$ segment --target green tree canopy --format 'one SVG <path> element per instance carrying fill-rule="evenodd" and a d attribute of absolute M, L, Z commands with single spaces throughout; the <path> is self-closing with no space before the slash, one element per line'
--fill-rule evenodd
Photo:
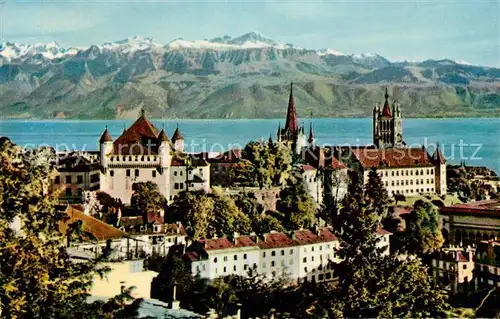
<path fill-rule="evenodd" d="M 131 206 L 137 210 L 141 214 L 146 217 L 148 213 L 152 213 L 159 214 L 160 210 L 166 208 L 166 204 L 167 202 L 164 196 L 160 192 L 157 184 L 147 181 L 149 182 L 143 182 L 135 183 L 131 186 L 134 192 L 131 198 Z M 145 217 L 144 221 L 148 221 Z"/>
<path fill-rule="evenodd" d="M 128 317 L 135 312 L 140 301 L 134 302 L 130 308 L 125 301 L 127 292 L 107 302 L 89 304 L 85 303 L 95 274 L 105 274 L 106 268 L 99 265 L 98 260 L 76 263 L 71 261 L 66 249 L 66 236 L 72 235 L 59 232 L 59 225 L 67 218 L 66 214 L 55 207 L 56 196 L 49 192 L 50 177 L 53 173 L 46 153 L 39 151 L 26 153 L 3 137 L 0 141 L 0 309 L 2 318 L 121 318 Z M 77 227 L 70 227 L 77 232 Z"/>
<path fill-rule="evenodd" d="M 286 187 L 281 190 L 280 195 L 280 200 L 278 204 L 278 209 L 283 215 L 283 225 L 288 229 L 296 229 L 310 227 L 313 225 L 316 218 L 317 210 L 316 204 L 313 198 L 308 193 L 304 182 L 299 172 L 295 172 L 288 178 Z"/>
<path fill-rule="evenodd" d="M 444 241 L 441 231 L 441 224 L 437 207 L 430 203 L 419 200 L 414 203 L 414 208 L 406 219 L 406 227 L 405 236 L 406 248 L 408 252 L 420 255 L 431 253 L 440 249 Z"/>
<path fill-rule="evenodd" d="M 387 191 L 384 186 L 381 177 L 375 168 L 374 168 L 369 171 L 368 176 L 368 182 L 364 185 L 364 189 L 365 199 L 369 210 L 372 211 L 378 215 L 380 219 L 384 219 L 387 214 L 387 206 L 390 202 L 390 200 Z"/>

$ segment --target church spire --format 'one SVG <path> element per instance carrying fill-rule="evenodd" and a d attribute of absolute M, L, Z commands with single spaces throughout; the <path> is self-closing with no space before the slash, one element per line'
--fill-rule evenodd
<path fill-rule="evenodd" d="M 311 144 L 315 143 L 314 142 L 314 138 L 313 125 L 311 121 L 310 126 L 310 128 L 308 142 Z"/>
<path fill-rule="evenodd" d="M 389 96 L 387 87 L 386 86 L 385 93 L 385 101 L 382 112 L 382 116 L 388 117 L 392 117 L 392 116 L 389 104 L 388 99 Z"/>
<path fill-rule="evenodd" d="M 294 133 L 298 131 L 298 124 L 296 112 L 294 103 L 293 90 L 293 82 L 291 82 L 290 87 L 290 91 L 288 107 L 287 114 L 286 122 L 285 126 L 285 130 L 289 132 Z"/>

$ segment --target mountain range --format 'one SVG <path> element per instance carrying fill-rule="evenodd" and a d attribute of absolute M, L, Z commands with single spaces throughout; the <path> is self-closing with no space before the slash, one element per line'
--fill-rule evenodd
<path fill-rule="evenodd" d="M 135 118 L 143 108 L 154 118 L 280 118 L 286 114 L 289 86 L 293 80 L 295 103 L 299 116 L 308 116 L 311 112 L 317 117 L 370 117 L 374 104 L 383 102 L 384 88 L 388 87 L 391 98 L 401 102 L 404 117 L 500 116 L 500 69 L 466 64 L 446 59 L 416 62 L 406 61 L 391 61 L 375 53 L 345 54 L 332 49 L 309 49 L 281 43 L 256 32 L 251 32 L 235 38 L 227 36 L 195 41 L 176 39 L 165 45 L 146 37 L 134 37 L 84 48 L 62 48 L 56 42 L 26 45 L 9 42 L 0 43 L 0 117 L 5 118 L 61 118 L 92 119 Z"/>

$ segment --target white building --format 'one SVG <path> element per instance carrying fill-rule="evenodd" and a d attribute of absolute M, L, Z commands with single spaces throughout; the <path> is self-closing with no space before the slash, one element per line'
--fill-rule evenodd
<path fill-rule="evenodd" d="M 100 190 L 107 193 L 115 198 L 119 198 L 123 203 L 128 204 L 132 195 L 132 185 L 137 182 L 153 182 L 157 184 L 161 192 L 170 203 L 176 195 L 184 191 L 199 190 L 209 191 L 210 187 L 210 170 L 209 163 L 200 156 L 184 153 L 184 138 L 177 127 L 171 143 L 164 129 L 160 131 L 150 122 L 143 111 L 140 117 L 114 141 L 106 128 L 100 139 L 100 164 L 101 168 L 100 181 Z"/>
<path fill-rule="evenodd" d="M 446 166 L 444 158 L 438 148 L 431 158 L 424 148 L 386 148 L 378 149 L 366 147 L 355 148 L 348 150 L 351 154 L 351 167 L 361 172 L 365 183 L 367 182 L 370 170 L 375 168 L 390 196 L 398 194 L 409 196 L 415 196 L 421 194 L 442 194 L 446 193 Z"/>
<path fill-rule="evenodd" d="M 333 280 L 334 276 L 333 265 L 341 261 L 338 254 L 339 242 L 329 228 L 325 227 L 311 230 L 301 230 L 295 231 L 288 235 L 284 233 L 273 232 L 260 237 L 255 235 L 245 236 L 239 236 L 235 234 L 234 239 L 222 238 L 201 240 L 192 244 L 184 256 L 191 264 L 192 273 L 203 278 L 212 279 L 229 275 L 248 276 L 250 269 L 270 280 L 280 278 L 290 282 L 299 282 L 307 280 L 319 282 Z M 382 237 L 378 245 L 386 248 L 385 254 L 389 254 L 389 239 L 390 233 L 380 229 L 377 234 Z"/>

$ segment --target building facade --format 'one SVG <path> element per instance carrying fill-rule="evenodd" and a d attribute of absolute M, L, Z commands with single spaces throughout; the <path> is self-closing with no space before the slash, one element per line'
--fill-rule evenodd
<path fill-rule="evenodd" d="M 222 238 L 200 240 L 188 247 L 185 259 L 190 262 L 193 275 L 198 275 L 202 278 L 213 279 L 223 276 L 232 275 L 247 276 L 252 273 L 260 275 L 269 280 L 281 278 L 289 282 L 299 282 L 307 280 L 320 282 L 334 280 L 334 264 L 340 262 L 339 252 L 339 242 L 328 227 L 294 231 L 289 234 L 273 232 L 259 236 L 254 235 L 244 236 L 234 235 L 232 239 Z M 387 248 L 384 254 L 389 254 L 389 239 L 390 233 L 380 229 L 377 233 L 380 239 L 378 246 Z"/>
<path fill-rule="evenodd" d="M 152 124 L 142 112 L 140 117 L 114 141 L 106 128 L 100 139 L 100 190 L 109 194 L 113 197 L 120 199 L 123 203 L 128 204 L 133 193 L 132 185 L 137 182 L 153 182 L 158 185 L 160 191 L 169 202 L 180 193 L 184 191 L 201 190 L 208 191 L 210 187 L 210 164 L 199 156 L 184 153 L 184 141 L 178 127 L 173 137 L 174 142 L 170 141 L 164 129 L 160 131 Z"/>
<path fill-rule="evenodd" d="M 470 245 L 477 245 L 479 241 L 492 239 L 496 237 L 500 237 L 500 199 L 491 199 L 480 201 L 453 205 L 440 208 L 440 216 L 443 226 L 443 235 L 451 244 L 463 246 Z"/>
<path fill-rule="evenodd" d="M 470 291 L 474 278 L 474 271 L 475 267 L 474 258 L 474 250 L 470 247 L 466 249 L 460 248 L 449 247 L 447 248 L 442 248 L 440 252 L 433 254 L 431 258 L 431 269 L 433 280 L 448 288 L 452 293 L 465 292 Z"/>
<path fill-rule="evenodd" d="M 51 178 L 51 190 L 60 192 L 59 200 L 71 203 L 81 203 L 83 199 L 83 193 L 86 191 L 95 191 L 100 189 L 100 166 L 98 160 L 86 153 L 73 153 L 69 154 L 60 154 L 56 155 L 57 160 L 55 166 L 56 175 Z"/>
<path fill-rule="evenodd" d="M 441 192 L 446 190 L 446 186 L 443 187 L 441 183 L 446 180 L 446 169 L 442 170 L 442 163 L 436 164 L 424 148 L 388 148 L 384 149 L 370 148 L 357 148 L 349 150 L 350 154 L 349 166 L 361 173 L 364 181 L 366 184 L 371 169 L 375 169 L 381 178 L 384 185 L 390 196 L 398 194 L 409 196 L 413 196 L 421 194 L 442 194 Z"/>

